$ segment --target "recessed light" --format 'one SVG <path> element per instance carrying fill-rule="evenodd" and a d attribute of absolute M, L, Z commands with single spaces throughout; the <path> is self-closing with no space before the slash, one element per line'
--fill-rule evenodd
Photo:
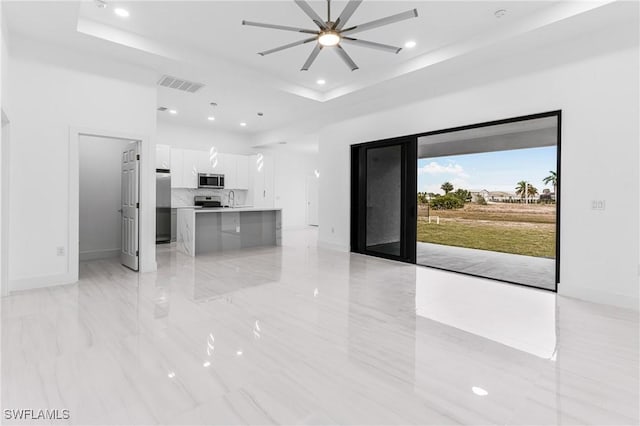
<path fill-rule="evenodd" d="M 263 112 L 259 112 L 256 114 L 260 117 L 263 117 L 264 115 L 264 113 Z"/>
<path fill-rule="evenodd" d="M 120 17 L 126 18 L 130 16 L 128 10 L 121 8 L 115 8 L 114 11 L 115 14 Z"/>
<path fill-rule="evenodd" d="M 213 116 L 209 116 L 207 119 L 210 121 L 214 121 L 215 119 L 215 117 Z"/>
<path fill-rule="evenodd" d="M 242 122 L 241 121 L 240 126 L 244 127 L 248 125 L 247 124 L 246 122 Z"/>
<path fill-rule="evenodd" d="M 103 8 L 101 9 L 107 8 L 107 3 L 103 0 L 95 0 L 95 3 L 98 8 Z"/>
<path fill-rule="evenodd" d="M 315 82 L 319 85 L 323 85 L 326 84 L 326 81 L 323 79 L 319 79 Z"/>
<path fill-rule="evenodd" d="M 207 368 L 208 367 L 211 365 L 210 361 L 206 361 L 203 363 L 203 367 Z"/>
<path fill-rule="evenodd" d="M 177 110 L 173 109 L 171 109 L 170 108 L 169 113 L 174 115 L 177 114 Z"/>
<path fill-rule="evenodd" d="M 243 355 L 243 351 L 240 349 L 236 351 L 236 355 L 239 356 Z"/>
<path fill-rule="evenodd" d="M 417 43 L 415 41 L 411 40 L 412 41 L 407 41 L 404 45 L 405 48 L 411 48 L 415 47 Z"/>
<path fill-rule="evenodd" d="M 504 16 L 507 12 L 507 10 L 505 9 L 500 9 L 494 12 L 494 16 L 499 19 L 500 18 Z"/>

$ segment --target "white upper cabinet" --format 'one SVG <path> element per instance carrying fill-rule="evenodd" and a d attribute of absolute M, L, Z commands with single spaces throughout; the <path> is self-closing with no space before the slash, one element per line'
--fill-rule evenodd
<path fill-rule="evenodd" d="M 236 157 L 237 162 L 236 173 L 237 173 L 236 177 L 237 189 L 244 190 L 249 190 L 249 156 L 240 155 Z"/>
<path fill-rule="evenodd" d="M 182 173 L 183 179 L 183 188 L 198 188 L 198 167 L 201 162 L 199 159 L 201 155 L 201 151 L 189 150 L 183 150 L 183 169 Z"/>
<path fill-rule="evenodd" d="M 253 179 L 252 191 L 249 197 L 253 196 L 253 206 L 258 207 L 270 208 L 274 207 L 274 162 L 272 157 L 266 155 L 261 157 L 258 155 L 254 155 L 249 158 L 249 169 Z"/>
<path fill-rule="evenodd" d="M 197 188 L 198 180 L 197 173 L 221 174 L 225 174 L 225 188 L 237 190 L 248 190 L 250 186 L 250 164 L 252 164 L 249 156 L 218 153 L 216 157 L 216 161 L 211 159 L 210 151 L 200 151 L 180 149 L 170 149 L 172 181 L 172 188 Z"/>
<path fill-rule="evenodd" d="M 156 169 L 171 169 L 171 150 L 170 146 L 166 145 L 156 145 Z"/>
<path fill-rule="evenodd" d="M 171 149 L 172 168 L 171 169 L 171 188 L 183 188 L 185 187 L 183 179 L 183 150 L 179 149 Z"/>

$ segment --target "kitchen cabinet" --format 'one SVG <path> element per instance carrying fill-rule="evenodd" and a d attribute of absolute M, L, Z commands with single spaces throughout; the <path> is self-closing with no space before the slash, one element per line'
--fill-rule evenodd
<path fill-rule="evenodd" d="M 179 149 L 171 149 L 170 153 L 172 161 L 171 176 L 171 188 L 184 188 L 183 173 L 183 150 Z"/>
<path fill-rule="evenodd" d="M 197 167 L 199 173 L 216 174 L 221 174 L 224 166 L 224 154 L 218 153 L 216 159 L 218 160 L 214 163 L 212 163 L 211 156 L 209 151 L 200 151 L 198 158 L 198 163 Z"/>
<path fill-rule="evenodd" d="M 223 163 L 222 165 L 221 172 L 225 177 L 225 189 L 236 189 L 236 182 L 237 178 L 236 173 L 236 159 L 234 154 L 219 154 L 222 158 Z"/>
<path fill-rule="evenodd" d="M 215 166 L 211 163 L 209 151 L 203 151 L 180 149 L 170 149 L 172 180 L 171 188 L 197 188 L 198 181 L 197 176 L 198 173 L 225 174 L 225 188 L 236 190 L 248 190 L 252 180 L 250 176 L 250 164 L 252 164 L 249 156 L 230 154 L 218 153 L 217 158 L 217 162 Z"/>
<path fill-rule="evenodd" d="M 236 157 L 237 164 L 236 171 L 236 176 L 237 188 L 234 189 L 249 190 L 249 156 L 244 155 L 240 155 Z"/>
<path fill-rule="evenodd" d="M 183 180 L 183 188 L 198 188 L 198 167 L 201 162 L 199 159 L 201 156 L 202 151 L 188 150 L 183 150 L 183 168 L 182 172 Z"/>
<path fill-rule="evenodd" d="M 171 150 L 170 146 L 166 145 L 156 145 L 156 169 L 171 169 Z"/>
<path fill-rule="evenodd" d="M 221 171 L 225 176 L 225 188 L 233 190 L 249 190 L 249 157 L 244 155 L 228 154 L 218 154 L 223 156 L 221 157 L 223 162 Z"/>
<path fill-rule="evenodd" d="M 258 155 L 250 156 L 249 165 L 253 179 L 253 186 L 252 190 L 253 200 L 253 205 L 256 207 L 270 208 L 274 207 L 274 160 L 271 156 L 263 155 L 261 161 Z"/>

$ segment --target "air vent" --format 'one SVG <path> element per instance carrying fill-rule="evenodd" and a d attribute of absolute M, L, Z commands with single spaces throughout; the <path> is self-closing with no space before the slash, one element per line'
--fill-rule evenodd
<path fill-rule="evenodd" d="M 157 108 L 157 110 L 163 112 L 167 110 L 169 108 L 161 106 Z"/>
<path fill-rule="evenodd" d="M 201 89 L 205 84 L 193 82 L 181 79 L 171 76 L 165 75 L 160 78 L 158 85 L 178 90 L 185 91 L 190 93 L 194 93 Z"/>

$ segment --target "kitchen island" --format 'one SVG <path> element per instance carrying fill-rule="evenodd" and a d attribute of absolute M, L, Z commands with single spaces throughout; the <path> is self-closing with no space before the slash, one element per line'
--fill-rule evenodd
<path fill-rule="evenodd" d="M 194 256 L 205 253 L 228 251 L 251 247 L 266 246 L 281 246 L 281 208 L 273 208 L 238 207 L 239 208 L 182 208 L 177 211 L 177 249 L 187 255 Z"/>

